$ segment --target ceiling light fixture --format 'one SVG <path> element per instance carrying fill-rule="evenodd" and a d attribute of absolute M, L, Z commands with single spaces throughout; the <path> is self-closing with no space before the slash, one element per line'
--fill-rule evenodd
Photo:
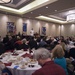
<path fill-rule="evenodd" d="M 7 4 L 13 1 L 11 0 L 0 0 L 0 4 Z"/>
<path fill-rule="evenodd" d="M 36 17 L 38 19 L 48 21 L 58 23 L 63 24 L 68 22 L 66 21 L 64 21 L 52 18 L 45 16 L 41 16 L 43 15 Z"/>
<path fill-rule="evenodd" d="M 33 13 L 32 11 L 31 14 Z"/>
<path fill-rule="evenodd" d="M 56 9 L 55 12 L 57 11 Z"/>
<path fill-rule="evenodd" d="M 67 15 L 66 21 L 67 20 L 69 22 L 74 22 L 75 24 L 75 13 L 71 14 Z"/>
<path fill-rule="evenodd" d="M 45 7 L 48 8 L 48 6 Z"/>
<path fill-rule="evenodd" d="M 38 15 L 41 16 L 41 14 Z"/>

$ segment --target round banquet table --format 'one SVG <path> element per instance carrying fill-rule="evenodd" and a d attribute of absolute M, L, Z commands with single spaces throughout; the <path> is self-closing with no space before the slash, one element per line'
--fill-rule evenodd
<path fill-rule="evenodd" d="M 32 68 L 29 68 L 29 67 L 25 69 L 22 69 L 18 67 L 17 69 L 12 68 L 14 67 L 8 66 L 6 67 L 9 69 L 10 69 L 13 75 L 33 75 L 31 74 L 40 68 L 42 67 L 38 66 Z"/>
<path fill-rule="evenodd" d="M 13 62 L 12 64 L 7 62 L 7 60 L 8 60 L 14 56 L 16 55 L 17 57 L 22 56 L 23 58 L 28 57 L 30 57 L 30 53 L 29 55 L 26 51 L 20 53 L 20 50 L 18 56 L 17 54 L 13 55 L 14 54 L 6 56 L 4 56 L 6 57 L 0 60 L 4 63 L 5 63 L 6 67 L 12 72 L 12 75 L 32 75 L 32 73 L 41 68 L 40 64 L 39 66 L 37 61 L 34 65 L 33 63 L 34 67 L 31 67 L 27 66 L 26 68 L 22 69 L 21 69 L 19 65 L 13 65 Z M 8 54 L 9 54 L 9 53 L 8 52 Z M 10 56 L 12 57 L 9 57 Z M 7 57 L 8 57 L 8 58 L 7 59 Z M 16 68 L 15 69 L 15 67 L 16 67 Z"/>

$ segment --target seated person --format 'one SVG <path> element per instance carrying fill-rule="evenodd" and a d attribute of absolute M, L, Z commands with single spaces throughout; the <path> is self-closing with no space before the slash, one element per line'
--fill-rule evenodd
<path fill-rule="evenodd" d="M 41 47 L 46 47 L 47 45 L 47 43 L 46 43 L 44 38 L 40 40 L 39 45 Z"/>
<path fill-rule="evenodd" d="M 67 68 L 70 75 L 75 75 L 75 71 L 74 73 L 75 69 L 75 59 L 72 57 L 68 58 L 66 58 L 67 64 Z"/>
<path fill-rule="evenodd" d="M 18 36 L 17 37 L 17 41 L 14 43 L 21 44 L 22 44 L 21 38 Z"/>
<path fill-rule="evenodd" d="M 37 46 L 37 43 L 34 39 L 34 37 L 31 37 L 28 44 L 30 48 L 31 49 L 35 48 L 36 50 Z"/>
<path fill-rule="evenodd" d="M 67 65 L 66 60 L 64 56 L 64 51 L 61 45 L 56 45 L 54 49 L 53 50 L 52 49 L 53 53 L 54 62 L 59 65 L 65 70 L 66 74 L 67 75 L 68 75 L 67 69 Z"/>
<path fill-rule="evenodd" d="M 75 68 L 75 60 L 72 56 L 71 58 L 70 56 L 71 63 Z"/>
<path fill-rule="evenodd" d="M 33 55 L 36 60 L 37 58 L 38 63 L 43 67 L 39 69 L 32 74 L 33 75 L 66 75 L 66 73 L 62 67 L 54 63 L 55 62 L 51 60 L 51 54 L 50 53 L 47 49 L 43 48 L 39 48 L 41 49 L 37 49 L 34 53 L 34 55 Z"/>
<path fill-rule="evenodd" d="M 8 68 L 6 68 L 4 64 L 0 61 L 0 75 L 12 75 L 12 74 Z"/>
<path fill-rule="evenodd" d="M 24 39 L 21 41 L 23 42 L 21 46 L 21 48 L 25 50 L 29 49 L 29 44 L 28 46 L 27 41 L 28 40 Z"/>

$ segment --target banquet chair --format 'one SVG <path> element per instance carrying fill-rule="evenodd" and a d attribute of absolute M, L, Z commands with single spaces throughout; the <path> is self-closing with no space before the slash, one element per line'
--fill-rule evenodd
<path fill-rule="evenodd" d="M 69 52 L 69 57 L 73 57 L 75 60 L 75 48 L 71 48 Z"/>
<path fill-rule="evenodd" d="M 5 48 L 4 44 L 0 42 L 0 55 L 5 52 Z"/>
<path fill-rule="evenodd" d="M 67 64 L 68 75 L 75 75 L 75 60 L 72 60 L 68 58 L 66 58 Z"/>
<path fill-rule="evenodd" d="M 73 73 L 73 75 L 75 75 L 75 61 L 72 61 L 72 65 L 74 66 Z"/>

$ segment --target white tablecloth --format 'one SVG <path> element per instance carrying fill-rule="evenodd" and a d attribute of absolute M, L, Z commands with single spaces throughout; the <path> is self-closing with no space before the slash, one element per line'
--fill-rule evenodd
<path fill-rule="evenodd" d="M 18 66 L 17 68 L 13 68 L 18 65 L 13 65 L 13 64 L 10 66 L 5 66 L 9 69 L 10 69 L 13 75 L 32 75 L 32 73 L 42 67 L 40 65 L 39 66 L 37 61 L 34 65 L 36 66 L 32 67 L 27 66 L 25 69 L 21 69 L 19 65 Z M 28 52 L 25 51 L 20 53 L 19 52 L 19 56 L 18 54 L 15 58 L 11 55 L 10 56 L 8 55 L 4 57 L 1 61 L 4 63 L 8 63 L 8 61 L 10 58 L 14 58 L 14 59 L 21 56 L 26 53 Z M 24 57 L 23 59 L 25 59 Z"/>
<path fill-rule="evenodd" d="M 40 68 L 41 68 L 39 65 L 32 68 L 29 68 L 29 67 L 25 69 L 19 69 L 21 68 L 14 69 L 13 67 L 9 66 L 7 66 L 11 71 L 13 75 L 32 75 L 32 73 L 39 69 Z"/>

